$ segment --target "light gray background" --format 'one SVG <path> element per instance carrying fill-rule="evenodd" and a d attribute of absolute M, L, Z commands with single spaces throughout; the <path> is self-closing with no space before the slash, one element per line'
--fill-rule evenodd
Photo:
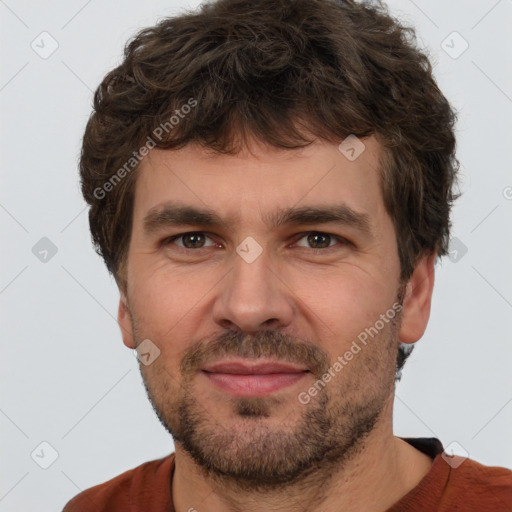
<path fill-rule="evenodd" d="M 85 206 L 78 187 L 77 161 L 84 125 L 90 112 L 92 93 L 106 72 L 120 61 L 123 44 L 135 31 L 192 4 L 174 1 L 67 0 L 45 2 L 0 0 L 1 33 L 1 166 L 0 211 L 2 251 L 0 282 L 1 331 L 0 448 L 0 511 L 56 511 L 81 490 L 108 479 L 147 460 L 161 457 L 173 451 L 172 439 L 158 421 L 147 401 L 134 354 L 123 346 L 116 320 L 118 290 L 90 244 Z M 395 0 L 388 2 L 393 13 L 416 27 L 421 44 L 429 47 L 439 85 L 459 113 L 457 154 L 462 164 L 462 196 L 454 210 L 454 236 L 459 240 L 458 253 L 438 266 L 430 325 L 406 366 L 402 382 L 398 385 L 395 413 L 395 433 L 401 436 L 438 436 L 446 446 L 455 440 L 472 458 L 489 465 L 512 466 L 512 380 L 511 376 L 512 260 L 512 195 L 511 154 L 512 85 L 511 48 L 512 1 L 508 0 L 455 1 Z M 33 245 L 46 236 L 57 246 L 57 253 L 42 263 L 32 252 Z M 31 48 L 32 40 L 40 53 L 51 49 L 51 40 L 41 32 L 46 31 L 58 42 L 58 49 L 45 60 Z M 470 47 L 455 59 L 441 48 L 458 55 L 464 42 L 451 32 L 457 31 Z M 50 464 L 52 453 L 43 440 L 54 448 L 59 456 L 47 470 L 36 464 Z M 466 254 L 460 251 L 461 243 L 468 249 Z"/>

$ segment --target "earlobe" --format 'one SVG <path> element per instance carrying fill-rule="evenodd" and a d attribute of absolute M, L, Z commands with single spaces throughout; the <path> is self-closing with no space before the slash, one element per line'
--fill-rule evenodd
<path fill-rule="evenodd" d="M 400 341 L 404 343 L 414 343 L 422 337 L 426 329 L 429 320 L 434 281 L 434 267 L 436 252 L 424 256 L 419 260 L 411 277 L 407 285 L 403 304 L 401 325 L 399 337 Z"/>
<path fill-rule="evenodd" d="M 118 313 L 118 323 L 120 327 L 122 336 L 123 342 L 127 347 L 131 349 L 135 349 L 135 346 L 133 334 L 133 330 L 130 313 L 128 305 L 128 301 L 123 293 L 121 293 L 119 304 Z"/>

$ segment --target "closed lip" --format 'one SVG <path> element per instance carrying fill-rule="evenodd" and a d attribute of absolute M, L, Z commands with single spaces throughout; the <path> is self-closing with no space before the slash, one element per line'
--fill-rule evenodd
<path fill-rule="evenodd" d="M 200 369 L 204 372 L 214 373 L 249 375 L 281 374 L 286 373 L 300 373 L 307 372 L 308 369 L 291 363 L 287 363 L 269 360 L 265 361 L 246 360 L 225 360 L 206 365 Z"/>

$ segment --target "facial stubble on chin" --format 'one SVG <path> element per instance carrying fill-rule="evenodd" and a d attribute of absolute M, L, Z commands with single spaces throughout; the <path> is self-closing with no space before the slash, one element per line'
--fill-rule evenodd
<path fill-rule="evenodd" d="M 309 368 L 314 379 L 308 384 L 308 388 L 325 374 L 332 364 L 324 351 L 309 342 L 287 336 L 274 331 L 263 331 L 249 336 L 232 330 L 210 340 L 201 340 L 187 350 L 181 361 L 179 376 L 171 375 L 160 361 L 156 360 L 151 367 L 140 369 L 149 399 L 160 421 L 173 437 L 193 459 L 204 476 L 225 482 L 240 490 L 272 490 L 316 478 L 321 482 L 336 468 L 340 469 L 362 449 L 364 440 L 374 428 L 384 407 L 393 393 L 399 319 L 397 316 L 352 361 L 307 404 L 300 404 L 295 395 L 286 402 L 276 396 L 225 399 L 231 413 L 227 424 L 215 418 L 208 408 L 209 404 L 202 404 L 194 394 L 194 378 L 203 363 L 225 356 L 235 356 L 251 358 L 267 357 L 303 364 Z M 294 422 L 273 420 L 287 406 L 299 418 Z"/>

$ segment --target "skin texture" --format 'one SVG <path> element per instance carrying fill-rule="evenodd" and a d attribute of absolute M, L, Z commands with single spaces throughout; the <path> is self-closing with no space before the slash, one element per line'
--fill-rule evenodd
<path fill-rule="evenodd" d="M 318 141 L 300 150 L 276 150 L 253 140 L 239 155 L 216 155 L 194 144 L 177 151 L 153 150 L 140 166 L 137 180 L 132 233 L 126 267 L 128 288 L 121 296 L 118 317 L 125 345 L 132 349 L 147 338 L 160 349 L 160 356 L 141 370 L 149 397 L 159 417 L 175 439 L 176 468 L 173 480 L 173 499 L 177 511 L 281 510 L 328 512 L 332 510 L 383 511 L 414 487 L 429 469 L 432 460 L 392 435 L 392 414 L 397 342 L 412 343 L 421 338 L 428 321 L 433 285 L 434 254 L 422 257 L 400 297 L 400 267 L 393 224 L 383 204 L 378 167 L 380 147 L 375 137 L 364 139 L 365 151 L 351 162 L 332 144 Z M 293 362 L 309 370 L 298 382 L 265 396 L 239 398 L 214 386 L 200 369 L 204 364 L 234 356 Z M 353 226 L 328 223 L 269 227 L 265 217 L 279 208 L 342 204 L 368 216 L 371 235 Z M 226 223 L 214 228 L 201 225 L 169 226 L 148 234 L 143 230 L 143 220 L 150 210 L 168 201 L 215 211 Z M 305 405 L 298 400 L 349 349 L 355 339 L 399 303 L 402 311 L 380 329 Z M 235 250 L 249 235 L 259 244 L 263 252 L 250 264 Z M 165 239 L 195 230 L 200 238 Z M 332 235 L 315 239 L 307 236 L 312 232 Z"/>

